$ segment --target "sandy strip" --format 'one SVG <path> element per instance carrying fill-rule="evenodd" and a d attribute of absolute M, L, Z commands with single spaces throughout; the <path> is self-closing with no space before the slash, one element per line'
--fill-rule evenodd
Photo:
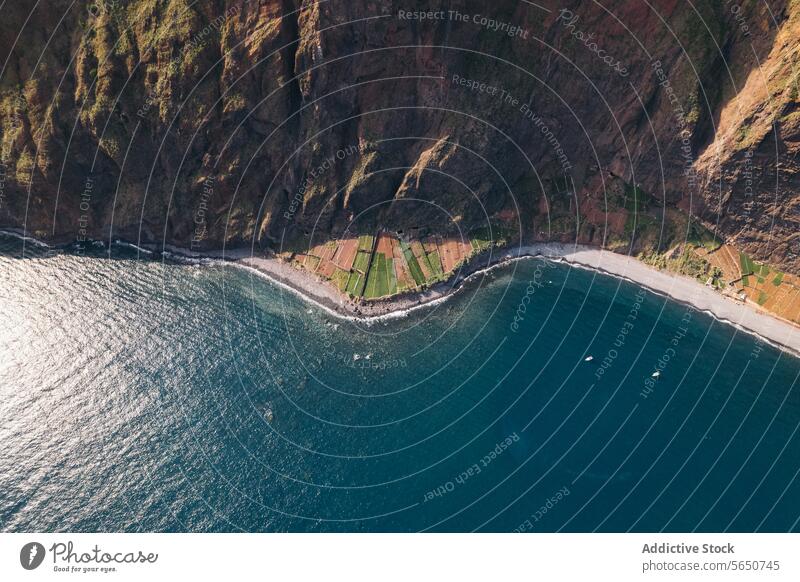
<path fill-rule="evenodd" d="M 568 245 L 544 244 L 524 247 L 515 250 L 511 255 L 524 256 L 539 255 L 560 259 L 571 264 L 622 278 L 682 303 L 688 304 L 744 331 L 755 334 L 775 346 L 800 356 L 800 327 L 769 314 L 750 301 L 744 303 L 725 296 L 691 278 L 654 269 L 633 257 L 586 247 Z"/>

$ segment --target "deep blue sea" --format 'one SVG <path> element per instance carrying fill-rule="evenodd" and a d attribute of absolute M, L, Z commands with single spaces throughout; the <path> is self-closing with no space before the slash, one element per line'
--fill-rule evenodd
<path fill-rule="evenodd" d="M 399 319 L 366 324 L 337 318 L 251 272 L 228 264 L 170 264 L 120 248 L 50 256 L 43 248 L 2 237 L 0 257 L 0 530 L 10 531 L 784 531 L 800 529 L 800 396 L 797 391 L 800 361 L 702 313 L 608 276 L 533 259 L 519 261 L 474 279 L 449 300 Z"/>

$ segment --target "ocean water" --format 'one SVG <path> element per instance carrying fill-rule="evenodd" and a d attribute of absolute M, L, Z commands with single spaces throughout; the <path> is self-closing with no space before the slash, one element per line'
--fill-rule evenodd
<path fill-rule="evenodd" d="M 51 256 L 36 246 L 3 237 L 0 248 L 0 527 L 5 531 L 783 531 L 800 529 L 799 360 L 704 314 L 614 278 L 534 259 L 519 261 L 474 279 L 450 300 L 402 318 L 368 324 L 336 318 L 249 271 L 225 264 L 169 264 L 123 249 Z"/>

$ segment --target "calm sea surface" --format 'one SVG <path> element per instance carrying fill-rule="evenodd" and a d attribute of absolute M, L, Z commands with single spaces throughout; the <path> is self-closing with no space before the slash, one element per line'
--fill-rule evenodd
<path fill-rule="evenodd" d="M 800 361 L 706 315 L 613 278 L 536 260 L 519 261 L 475 280 L 450 300 L 400 319 L 366 325 L 333 317 L 249 271 L 223 264 L 168 264 L 121 249 L 48 257 L 42 248 L 0 237 L 0 529 L 4 531 L 473 531 L 783 531 L 800 529 L 800 395 L 797 390 Z"/>

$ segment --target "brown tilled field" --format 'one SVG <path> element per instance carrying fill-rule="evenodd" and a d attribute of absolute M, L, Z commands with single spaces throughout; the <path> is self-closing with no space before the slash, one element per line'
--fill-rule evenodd
<path fill-rule="evenodd" d="M 798 278 L 788 274 L 784 276 L 780 285 L 776 287 L 771 282 L 761 286 L 767 288 L 768 299 L 763 305 L 764 308 L 788 320 L 800 323 L 800 288 Z"/>
<path fill-rule="evenodd" d="M 470 255 L 471 251 L 471 247 L 468 241 L 466 244 L 459 239 L 451 238 L 442 240 L 440 247 L 440 256 L 444 271 L 449 272 L 455 270 L 457 266 L 462 260 Z"/>
<path fill-rule="evenodd" d="M 341 239 L 337 241 L 337 250 L 334 256 L 333 262 L 341 269 L 346 271 L 350 271 L 358 251 L 358 239 L 354 238 L 350 238 L 346 239 Z"/>
<path fill-rule="evenodd" d="M 729 281 L 737 280 L 742 276 L 739 256 L 739 252 L 729 245 L 722 245 L 716 251 L 705 254 L 705 257 L 711 265 L 720 268 L 724 274 L 723 278 Z"/>

